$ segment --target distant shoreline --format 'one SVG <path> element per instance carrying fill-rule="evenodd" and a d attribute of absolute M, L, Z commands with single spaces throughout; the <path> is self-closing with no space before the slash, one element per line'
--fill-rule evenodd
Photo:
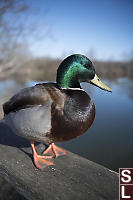
<path fill-rule="evenodd" d="M 3 80 L 10 78 L 14 79 L 18 79 L 17 78 L 22 81 L 32 80 L 41 81 L 54 81 L 55 79 L 56 71 L 58 67 L 61 62 L 62 61 L 58 59 L 42 58 L 34 58 L 29 60 L 22 65 L 17 65 L 20 67 L 15 66 L 15 68 L 6 69 L 5 71 L 3 70 L 0 74 L 0 81 Z M 118 78 L 123 77 L 128 78 L 133 80 L 133 61 L 128 62 L 100 61 L 93 61 L 96 71 L 100 78 L 102 78 L 110 80 L 114 80 Z"/>

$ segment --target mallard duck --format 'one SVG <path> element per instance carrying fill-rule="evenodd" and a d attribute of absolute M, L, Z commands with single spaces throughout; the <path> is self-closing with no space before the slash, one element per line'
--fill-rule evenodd
<path fill-rule="evenodd" d="M 81 135 L 90 127 L 94 120 L 95 114 L 95 107 L 93 102 L 86 92 L 81 88 L 80 83 L 85 82 L 95 85 L 104 90 L 111 92 L 111 89 L 101 82 L 97 75 L 96 75 L 94 67 L 92 63 L 88 58 L 83 55 L 78 54 L 74 54 L 64 59 L 60 65 L 57 71 L 56 83 L 50 82 L 38 84 L 34 86 L 23 89 L 12 97 L 8 101 L 3 104 L 4 118 L 4 122 L 12 129 L 14 133 L 29 140 L 32 150 L 34 163 L 37 168 L 42 169 L 49 165 L 53 165 L 53 158 L 61 155 L 65 155 L 67 151 L 65 151 L 54 144 L 56 142 L 60 142 L 69 140 Z M 43 155 L 38 155 L 35 149 L 34 140 L 42 143 L 48 143 L 49 147 L 45 150 L 44 149 Z"/>

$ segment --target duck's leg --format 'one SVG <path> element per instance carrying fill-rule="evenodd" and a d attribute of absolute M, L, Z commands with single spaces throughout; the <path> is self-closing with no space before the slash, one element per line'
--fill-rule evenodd
<path fill-rule="evenodd" d="M 50 165 L 54 165 L 55 164 L 51 161 L 53 157 L 51 156 L 44 156 L 38 155 L 35 149 L 34 142 L 35 141 L 30 140 L 30 143 L 32 150 L 34 163 L 36 167 L 42 170 L 46 167 Z"/>
<path fill-rule="evenodd" d="M 44 155 L 48 154 L 46 155 L 54 155 L 56 157 L 63 155 L 66 155 L 66 152 L 62 149 L 58 147 L 53 143 L 52 142 L 49 146 L 43 153 Z"/>

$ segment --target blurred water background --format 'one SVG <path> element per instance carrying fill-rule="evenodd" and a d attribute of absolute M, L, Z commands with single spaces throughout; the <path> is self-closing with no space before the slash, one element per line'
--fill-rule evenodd
<path fill-rule="evenodd" d="M 38 0 L 40 1 L 22 0 L 1 0 L 0 3 L 0 93 L 0 118 L 3 118 L 2 104 L 18 91 L 22 88 L 34 85 L 39 82 L 48 81 L 55 81 L 56 71 L 61 61 L 67 56 L 74 53 L 80 53 L 85 55 L 93 61 L 97 73 L 104 83 L 105 83 L 111 88 L 113 92 L 109 93 L 86 83 L 81 84 L 84 90 L 90 95 L 94 102 L 96 109 L 96 115 L 94 123 L 88 131 L 82 136 L 67 142 L 57 144 L 64 148 L 111 169 L 117 171 L 121 167 L 133 167 L 133 161 L 132 157 L 133 151 L 133 36 L 133 28 L 132 24 L 133 14 L 133 1 L 116 0 L 107 1 L 105 0 L 100 1 L 94 0 L 93 2 L 88 0 L 78 1 L 74 0 L 65 2 L 60 0 L 56 1 Z M 0 178 L 0 200 L 13 199 L 24 199 L 13 190 L 4 180 Z"/>

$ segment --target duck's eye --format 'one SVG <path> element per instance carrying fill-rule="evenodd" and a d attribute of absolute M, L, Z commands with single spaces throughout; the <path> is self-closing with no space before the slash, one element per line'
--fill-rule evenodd
<path fill-rule="evenodd" d="M 85 66 L 83 67 L 88 68 L 88 65 L 86 64 L 83 65 Z"/>

